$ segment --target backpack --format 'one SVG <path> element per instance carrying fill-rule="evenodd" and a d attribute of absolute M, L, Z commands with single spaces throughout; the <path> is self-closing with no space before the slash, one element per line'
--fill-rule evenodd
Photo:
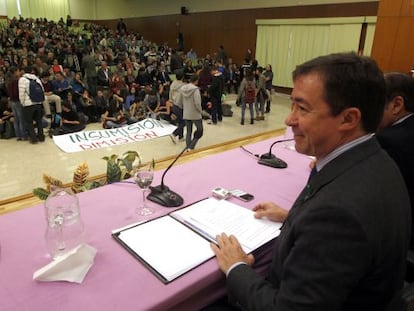
<path fill-rule="evenodd" d="M 245 103 L 246 103 L 250 104 L 255 102 L 255 96 L 256 98 L 254 85 L 252 81 L 247 81 L 247 84 L 245 88 Z"/>
<path fill-rule="evenodd" d="M 29 84 L 29 94 L 28 94 L 31 101 L 35 103 L 42 102 L 45 100 L 44 91 L 41 85 L 41 84 L 38 83 L 36 79 L 32 79 L 25 77 L 30 81 Z"/>

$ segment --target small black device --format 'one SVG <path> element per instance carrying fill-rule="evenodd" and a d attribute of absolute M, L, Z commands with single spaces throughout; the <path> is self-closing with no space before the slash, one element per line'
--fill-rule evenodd
<path fill-rule="evenodd" d="M 242 190 L 238 189 L 233 189 L 235 190 L 230 190 L 230 194 L 234 197 L 235 197 L 241 200 L 246 202 L 250 201 L 254 199 L 254 197 L 253 195 L 246 192 Z"/>

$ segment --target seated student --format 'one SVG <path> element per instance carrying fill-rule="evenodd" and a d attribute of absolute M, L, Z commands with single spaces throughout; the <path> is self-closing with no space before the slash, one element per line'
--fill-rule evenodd
<path fill-rule="evenodd" d="M 44 93 L 45 99 L 43 103 L 44 112 L 47 117 L 51 117 L 51 108 L 50 104 L 55 102 L 56 113 L 61 114 L 62 110 L 61 97 L 53 93 L 53 87 L 51 82 L 49 78 L 50 78 L 50 73 L 46 71 L 41 75 L 41 79 L 44 90 Z"/>
<path fill-rule="evenodd" d="M 161 96 L 160 101 L 160 106 L 157 113 L 157 116 L 161 119 L 174 123 L 177 119 L 176 115 L 172 113 L 173 102 L 165 97 L 165 93 L 164 92 Z"/>
<path fill-rule="evenodd" d="M 145 105 L 143 102 L 142 98 L 138 97 L 136 97 L 130 107 L 129 113 L 128 124 L 130 124 L 144 120 L 147 116 L 147 110 Z"/>
<path fill-rule="evenodd" d="M 400 170 L 408 190 L 411 202 L 411 216 L 412 220 L 410 249 L 414 250 L 414 151 L 414 78 L 408 75 L 401 73 L 389 73 L 385 74 L 386 90 L 386 104 L 379 131 L 376 134 L 376 138 L 384 150 L 393 158 Z"/>
<path fill-rule="evenodd" d="M 73 111 L 74 111 L 78 114 L 80 121 L 86 124 L 88 122 L 88 118 L 86 114 L 86 110 L 81 103 L 79 99 L 73 96 L 72 92 L 68 92 L 66 101 L 71 105 Z"/>
<path fill-rule="evenodd" d="M 126 72 L 125 79 L 124 77 L 125 82 L 130 89 L 135 83 L 136 78 L 134 74 L 133 69 L 129 68 L 128 68 Z"/>
<path fill-rule="evenodd" d="M 140 67 L 137 74 L 136 81 L 140 88 L 143 89 L 148 85 L 151 84 L 151 79 L 145 68 L 146 67 Z"/>
<path fill-rule="evenodd" d="M 98 90 L 97 92 L 97 96 L 95 98 L 95 102 L 97 109 L 99 118 L 108 108 L 109 104 L 109 102 L 107 96 L 106 98 L 102 90 Z"/>
<path fill-rule="evenodd" d="M 8 103 L 7 99 L 3 99 L 1 100 L 0 101 L 0 138 L 4 139 L 8 139 L 16 136 L 15 135 L 15 134 L 13 122 L 14 122 L 13 113 L 9 107 L 8 108 Z"/>
<path fill-rule="evenodd" d="M 129 112 L 130 108 L 136 97 L 136 89 L 134 85 L 133 84 L 130 88 L 130 91 L 128 95 L 127 95 L 123 106 L 124 112 Z"/>
<path fill-rule="evenodd" d="M 76 72 L 73 81 L 69 83 L 72 89 L 72 90 L 77 97 L 81 97 L 82 94 L 86 87 L 85 83 L 82 80 L 81 74 L 80 72 Z"/>
<path fill-rule="evenodd" d="M 112 88 L 114 88 L 118 90 L 120 90 L 120 94 L 122 94 L 125 98 L 128 92 L 128 88 L 127 84 L 126 84 L 123 76 L 116 72 L 115 71 L 112 77 Z"/>
<path fill-rule="evenodd" d="M 144 103 L 146 107 L 149 112 L 151 118 L 157 118 L 160 106 L 160 95 L 155 90 L 151 90 L 145 97 L 144 99 Z"/>
<path fill-rule="evenodd" d="M 67 95 L 71 88 L 68 82 L 64 76 L 62 72 L 58 72 L 54 73 L 54 78 L 52 81 L 52 88 L 53 92 L 57 95 L 63 100 L 67 98 Z"/>
<path fill-rule="evenodd" d="M 82 130 L 85 128 L 85 124 L 79 119 L 79 115 L 72 109 L 72 105 L 68 102 L 66 100 L 63 104 L 62 118 L 61 122 L 61 126 L 57 128 L 53 131 L 53 135 L 60 135 L 77 132 Z"/>
<path fill-rule="evenodd" d="M 83 112 L 87 115 L 89 122 L 98 122 L 100 118 L 100 115 L 94 99 L 89 93 L 90 92 L 86 89 L 85 88 L 79 99 L 80 104 L 83 108 Z"/>
<path fill-rule="evenodd" d="M 115 93 L 114 95 L 110 101 L 108 109 L 106 110 L 102 116 L 102 124 L 103 128 L 108 129 L 122 127 L 122 126 L 127 124 L 127 121 L 121 107 L 122 107 L 117 99 L 116 100 L 117 95 Z"/>

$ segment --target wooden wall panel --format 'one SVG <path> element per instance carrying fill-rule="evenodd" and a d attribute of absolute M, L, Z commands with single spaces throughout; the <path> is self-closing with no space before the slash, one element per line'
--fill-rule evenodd
<path fill-rule="evenodd" d="M 391 61 L 389 66 L 389 70 L 396 71 L 404 72 L 408 73 L 414 66 L 414 60 L 412 51 L 414 50 L 413 32 L 414 28 L 414 17 L 400 17 L 398 25 L 398 33 L 397 33 L 394 47 L 392 50 Z"/>
<path fill-rule="evenodd" d="M 166 42 L 175 48 L 178 31 L 182 32 L 184 36 L 185 51 L 192 47 L 200 57 L 204 57 L 207 53 L 211 54 L 218 51 L 218 47 L 223 44 L 230 57 L 238 63 L 242 62 L 247 48 L 255 49 L 257 27 L 255 23 L 256 19 L 310 18 L 321 17 L 375 16 L 376 16 L 379 2 L 365 2 L 361 3 L 352 3 L 271 8 L 225 11 L 189 14 L 189 15 L 172 15 L 153 17 L 124 19 L 129 30 L 140 33 L 148 40 L 159 43 Z M 95 21 L 111 28 L 115 28 L 117 20 Z"/>
<path fill-rule="evenodd" d="M 403 1 L 401 9 L 401 16 L 409 16 L 414 17 L 414 1 L 412 0 L 401 0 Z"/>
<path fill-rule="evenodd" d="M 371 55 L 378 63 L 382 69 L 388 71 L 390 67 L 392 54 L 388 52 L 394 50 L 395 42 L 397 37 L 398 31 L 398 17 L 380 17 L 377 21 L 375 34 L 373 44 Z"/>
<path fill-rule="evenodd" d="M 383 16 L 400 16 L 402 4 L 404 0 L 381 0 L 379 4 L 378 13 L 378 17 Z"/>
<path fill-rule="evenodd" d="M 414 60 L 412 53 L 414 46 L 413 36 L 414 24 L 414 8 L 412 0 L 381 0 L 380 2 L 376 30 L 373 44 L 372 57 L 376 59 L 380 67 L 386 72 L 392 71 L 409 72 L 414 66 Z"/>

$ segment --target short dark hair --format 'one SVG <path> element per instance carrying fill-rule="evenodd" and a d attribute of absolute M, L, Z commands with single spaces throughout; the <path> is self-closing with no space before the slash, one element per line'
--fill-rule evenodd
<path fill-rule="evenodd" d="M 178 80 L 182 80 L 184 78 L 184 74 L 183 70 L 177 70 L 175 74 L 176 75 L 176 79 Z"/>
<path fill-rule="evenodd" d="M 336 116 L 344 110 L 351 107 L 359 108 L 361 115 L 361 121 L 363 129 L 367 132 L 375 132 L 382 118 L 385 104 L 385 83 L 383 74 L 374 60 L 363 56 L 359 56 L 355 53 L 339 53 L 321 56 L 306 62 L 296 67 L 292 74 L 294 82 L 300 76 L 306 75 L 312 73 L 318 73 L 324 84 L 324 98 L 330 107 L 332 115 Z"/>
<path fill-rule="evenodd" d="M 414 78 L 406 74 L 402 73 L 392 72 L 394 73 L 388 73 L 384 75 L 385 79 L 386 89 L 386 95 L 387 103 L 397 96 L 400 96 L 404 98 L 404 105 L 406 110 L 410 112 L 414 112 Z"/>
<path fill-rule="evenodd" d="M 194 73 L 196 74 L 193 74 L 190 78 L 190 82 L 194 82 L 198 80 L 199 78 L 198 74 Z"/>

